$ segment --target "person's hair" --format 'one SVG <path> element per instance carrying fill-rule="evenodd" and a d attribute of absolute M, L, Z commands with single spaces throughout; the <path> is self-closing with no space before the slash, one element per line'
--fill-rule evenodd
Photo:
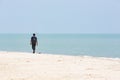
<path fill-rule="evenodd" d="M 35 33 L 33 33 L 33 36 L 35 36 Z"/>

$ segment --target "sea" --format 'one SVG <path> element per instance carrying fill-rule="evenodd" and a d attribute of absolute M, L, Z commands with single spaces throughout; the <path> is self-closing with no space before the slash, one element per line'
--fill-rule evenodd
<path fill-rule="evenodd" d="M 36 48 L 36 53 L 55 54 L 66 55 L 83 56 L 88 56 L 105 57 L 120 58 L 120 34 L 36 34 L 36 35 L 38 39 L 38 46 Z M 32 53 L 32 49 L 30 43 L 30 41 L 32 34 L 25 34 L 21 33 L 23 34 L 0 34 L 0 51 L 20 52 L 25 52 Z"/>

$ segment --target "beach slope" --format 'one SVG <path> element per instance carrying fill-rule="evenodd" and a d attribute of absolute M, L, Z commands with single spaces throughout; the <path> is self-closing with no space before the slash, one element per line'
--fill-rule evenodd
<path fill-rule="evenodd" d="M 80 56 L 69 56 L 61 55 L 43 54 L 35 54 L 29 53 L 11 52 L 0 52 L 0 80 L 120 80 L 120 59 L 118 58 L 108 58 L 98 57 Z"/>

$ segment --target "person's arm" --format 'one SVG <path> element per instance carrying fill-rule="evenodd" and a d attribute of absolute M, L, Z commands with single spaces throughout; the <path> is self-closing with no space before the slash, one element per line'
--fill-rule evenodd
<path fill-rule="evenodd" d="M 38 40 L 36 43 L 38 47 Z"/>
<path fill-rule="evenodd" d="M 38 41 L 37 39 L 36 44 L 38 47 Z"/>

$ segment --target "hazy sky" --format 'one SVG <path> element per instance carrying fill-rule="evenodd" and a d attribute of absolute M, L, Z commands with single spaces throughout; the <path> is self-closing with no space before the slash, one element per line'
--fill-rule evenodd
<path fill-rule="evenodd" d="M 41 33 L 120 33 L 120 0 L 0 0 L 0 33 L 30 33 L 34 32 Z"/>

